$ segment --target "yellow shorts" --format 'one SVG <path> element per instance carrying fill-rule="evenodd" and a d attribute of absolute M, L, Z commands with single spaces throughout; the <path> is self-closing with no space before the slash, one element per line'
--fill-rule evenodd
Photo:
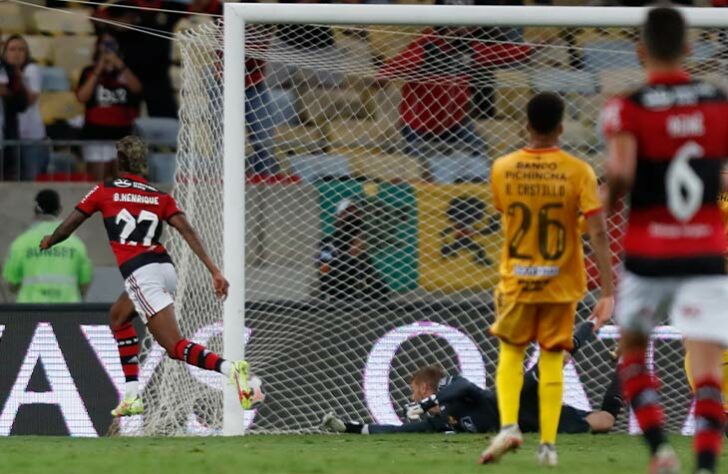
<path fill-rule="evenodd" d="M 724 411 L 728 412 L 728 349 L 723 354 L 723 385 L 724 407 Z M 689 366 L 690 354 L 686 350 L 684 363 L 686 367 L 684 367 L 687 378 L 691 391 L 694 391 L 694 381 L 689 370 Z"/>
<path fill-rule="evenodd" d="M 572 338 L 576 311 L 578 302 L 558 303 L 523 303 L 514 298 L 510 298 L 496 291 L 496 320 L 490 329 L 490 333 L 509 344 L 521 346 L 536 340 L 544 350 L 571 350 L 573 346 Z"/>

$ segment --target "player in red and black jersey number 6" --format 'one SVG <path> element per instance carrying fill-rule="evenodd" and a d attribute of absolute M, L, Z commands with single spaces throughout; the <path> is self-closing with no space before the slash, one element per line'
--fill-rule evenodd
<path fill-rule="evenodd" d="M 101 212 L 111 246 L 125 282 L 125 291 L 111 308 L 111 324 L 126 379 L 125 397 L 112 412 L 112 416 L 126 416 L 142 413 L 143 407 L 138 388 L 139 360 L 139 341 L 131 320 L 137 315 L 143 320 L 152 336 L 167 352 L 170 357 L 204 369 L 217 371 L 226 376 L 236 385 L 242 408 L 248 409 L 264 399 L 258 382 L 249 384 L 249 367 L 246 361 L 231 362 L 197 344 L 182 337 L 174 314 L 173 301 L 177 277 L 171 258 L 159 241 L 163 222 L 167 222 L 180 233 L 189 246 L 210 272 L 215 293 L 218 298 L 226 298 L 229 284 L 207 253 L 197 234 L 171 196 L 150 185 L 143 177 L 147 171 L 147 147 L 141 139 L 128 135 L 116 143 L 117 155 L 121 176 L 115 180 L 98 185 L 91 190 L 52 234 L 41 239 L 40 248 L 45 250 L 66 239 L 89 217 L 96 212 Z"/>
<path fill-rule="evenodd" d="M 632 407 L 652 454 L 651 473 L 670 474 L 680 472 L 677 458 L 665 439 L 663 410 L 659 399 L 657 378 L 646 367 L 646 350 L 651 330 L 666 313 L 685 338 L 695 382 L 695 427 L 694 448 L 697 459 L 696 474 L 714 473 L 722 441 L 723 409 L 721 400 L 723 347 L 728 346 L 728 284 L 724 256 L 726 241 L 718 198 L 721 187 L 721 170 L 728 156 L 728 95 L 713 84 L 691 79 L 681 65 L 689 50 L 685 21 L 678 10 L 666 6 L 649 10 L 638 49 L 649 79 L 645 85 L 610 100 L 605 107 L 603 121 L 608 142 L 607 171 L 610 209 L 628 191 L 629 214 L 624 242 L 624 271 L 620 278 L 617 295 L 616 316 L 622 329 L 621 343 L 623 354 L 620 371 L 625 399 Z"/>

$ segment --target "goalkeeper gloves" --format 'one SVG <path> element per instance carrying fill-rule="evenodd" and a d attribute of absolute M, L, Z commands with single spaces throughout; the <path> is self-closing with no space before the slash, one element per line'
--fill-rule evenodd
<path fill-rule="evenodd" d="M 424 413 L 425 412 L 422 408 L 419 403 L 414 402 L 407 405 L 406 408 L 406 417 L 408 421 L 419 421 Z"/>
<path fill-rule="evenodd" d="M 406 417 L 408 421 L 419 421 L 424 414 L 430 409 L 438 405 L 437 395 L 433 394 L 423 399 L 419 402 L 409 403 L 406 408 Z"/>

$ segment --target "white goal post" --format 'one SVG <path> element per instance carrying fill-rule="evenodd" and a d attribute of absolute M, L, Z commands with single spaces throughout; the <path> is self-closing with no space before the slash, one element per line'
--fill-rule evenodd
<path fill-rule="evenodd" d="M 603 147 L 597 124 L 603 97 L 641 77 L 633 45 L 646 8 L 225 3 L 223 22 L 204 24 L 181 33 L 180 141 L 174 193 L 231 283 L 230 295 L 221 307 L 209 294 L 205 275 L 178 238 L 170 235 L 170 249 L 177 263 L 180 281 L 176 303 L 183 332 L 229 359 L 249 358 L 270 396 L 260 411 L 242 416 L 234 389 L 205 373 L 167 362 L 155 344 L 145 343 L 142 379 L 148 413 L 142 422 L 130 421 L 124 433 L 238 435 L 248 431 L 266 433 L 317 431 L 317 418 L 328 411 L 369 421 L 400 423 L 395 406 L 407 397 L 407 374 L 424 363 L 442 363 L 447 370 L 459 370 L 481 386 L 491 385 L 496 346 L 485 331 L 494 314 L 491 295 L 500 247 L 498 223 L 486 187 L 488 162 L 522 144 L 524 107 L 534 90 L 553 90 L 565 96 L 567 108 L 563 146 L 601 170 Z M 726 68 L 728 9 L 683 8 L 697 48 L 689 68 L 698 76 L 722 77 Z M 654 365 L 664 368 L 671 431 L 690 431 L 689 396 L 681 369 L 679 335 L 663 326 L 657 334 Z M 579 367 L 568 367 L 566 397 L 584 410 L 595 405 L 613 367 L 604 343 L 596 343 Z M 443 27 L 473 27 L 457 43 L 467 49 L 461 62 L 451 63 L 424 47 L 432 62 L 413 72 L 391 67 L 385 80 L 382 73 L 401 51 L 423 38 L 452 39 L 453 30 Z M 454 119 L 451 106 L 459 109 L 457 127 L 416 135 L 404 95 L 440 93 L 445 115 L 432 112 L 438 121 Z M 246 59 L 265 63 L 266 113 L 251 114 L 246 81 Z M 246 180 L 246 163 L 265 141 L 276 165 L 276 180 Z M 349 282 L 353 270 L 334 273 L 331 254 L 346 254 L 337 245 L 368 255 L 360 282 Z M 617 335 L 611 326 L 599 336 L 609 346 Z M 623 215 L 615 214 L 609 225 L 618 236 Z M 459 96 L 463 76 L 470 92 Z M 632 429 L 623 416 L 617 428 Z M 298 45 L 319 41 L 307 52 Z M 586 305 L 579 310 L 579 320 L 589 312 Z M 347 298 L 349 289 L 364 297 Z M 596 279 L 592 263 L 588 279 Z M 297 25 L 317 32 L 311 36 Z"/>

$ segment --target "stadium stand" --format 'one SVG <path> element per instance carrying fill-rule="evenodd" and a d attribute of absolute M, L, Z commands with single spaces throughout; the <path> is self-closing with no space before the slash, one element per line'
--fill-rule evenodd
<path fill-rule="evenodd" d="M 175 153 L 153 153 L 148 156 L 149 172 L 149 178 L 151 182 L 166 184 L 170 184 L 174 182 L 174 176 L 176 168 L 175 163 Z"/>
<path fill-rule="evenodd" d="M 65 92 L 70 90 L 71 86 L 67 72 L 61 67 L 47 67 L 49 66 L 43 68 L 42 83 L 42 88 L 43 92 Z"/>
<path fill-rule="evenodd" d="M 175 119 L 163 117 L 140 117 L 135 122 L 134 131 L 141 137 L 147 141 L 159 145 L 176 146 L 177 140 L 177 136 L 179 132 L 179 122 Z"/>
<path fill-rule="evenodd" d="M 634 45 L 631 41 L 625 40 L 600 40 L 602 41 L 585 42 L 583 45 L 584 49 L 584 61 L 586 69 L 593 72 L 599 72 L 606 69 L 639 67 L 639 63 L 634 49 Z"/>
<path fill-rule="evenodd" d="M 365 120 L 351 119 L 335 120 L 330 123 L 330 131 L 328 137 L 334 147 L 345 146 L 354 147 L 367 146 L 375 148 L 386 144 L 392 146 L 396 146 L 401 137 L 396 127 L 394 121 L 391 121 L 386 117 L 375 120 Z"/>
<path fill-rule="evenodd" d="M 617 93 L 625 88 L 624 77 L 632 77 L 637 84 L 644 77 L 644 72 L 639 68 L 614 68 L 599 72 L 599 83 L 602 94 L 609 95 Z"/>
<path fill-rule="evenodd" d="M 270 99 L 268 110 L 275 125 L 275 155 L 284 171 L 304 171 L 308 180 L 313 174 L 296 156 L 333 156 L 323 168 L 332 167 L 334 175 L 351 172 L 353 176 L 372 176 L 378 179 L 420 179 L 420 173 L 412 159 L 401 153 L 403 146 L 398 127 L 401 82 L 396 81 L 383 85 L 361 77 L 351 78 L 330 73 L 325 77 L 312 78 L 300 73 L 284 88 L 269 75 L 268 79 Z M 489 158 L 511 149 L 516 138 L 521 137 L 524 105 L 532 91 L 555 90 L 567 96 L 569 105 L 565 144 L 599 145 L 593 125 L 582 122 L 580 110 L 601 103 L 607 95 L 623 88 L 622 79 L 628 71 L 640 71 L 633 49 L 634 37 L 625 32 L 591 28 L 561 30 L 528 26 L 520 32 L 524 41 L 535 44 L 531 62 L 544 66 L 536 75 L 517 66 L 492 71 L 493 116 L 476 122 L 476 131 L 487 143 Z M 43 92 L 40 101 L 44 123 L 50 124 L 72 120 L 83 112 L 72 93 L 83 66 L 91 63 L 95 38 L 93 24 L 88 17 L 92 12 L 86 8 L 38 10 L 4 2 L 0 6 L 0 32 L 25 34 L 33 56 L 43 67 Z M 363 60 L 356 67 L 362 77 L 401 51 L 422 32 L 422 28 L 394 26 L 332 28 L 333 47 L 319 51 L 330 59 L 355 57 Z M 146 137 L 173 146 L 176 136 L 176 124 L 141 117 L 137 123 L 137 130 Z M 694 48 L 693 63 L 701 63 L 701 68 L 724 49 L 717 35 L 693 32 Z M 181 54 L 175 43 L 172 49 L 172 66 L 169 72 L 176 94 L 181 86 Z M 211 20 L 208 16 L 186 16 L 174 26 L 175 33 Z M 161 158 L 158 175 L 169 181 L 168 158 Z M 397 0 L 396 3 L 432 4 L 434 0 Z M 387 167 L 382 165 L 383 159 L 366 159 L 374 155 L 392 160 Z M 447 163 L 452 157 L 434 157 L 430 161 Z M 564 0 L 551 3 L 567 6 L 576 2 Z M 343 160 L 347 161 L 346 167 L 336 164 Z M 580 54 L 575 54 L 574 48 L 583 48 Z M 275 73 L 276 64 L 267 68 Z"/>
<path fill-rule="evenodd" d="M 59 10 L 40 10 L 35 12 L 33 16 L 37 30 L 42 33 L 52 35 L 92 35 L 94 31 L 92 23 L 82 11 Z"/>
<path fill-rule="evenodd" d="M 421 180 L 421 167 L 417 159 L 405 154 L 388 154 L 379 152 L 373 153 L 373 148 L 363 147 L 335 149 L 334 152 L 348 157 L 352 175 L 378 181 L 405 182 L 415 182 Z"/>
<path fill-rule="evenodd" d="M 269 90 L 270 102 L 268 106 L 272 121 L 276 126 L 285 123 L 294 123 L 298 117 L 295 106 L 296 96 L 293 90 L 273 88 Z"/>
<path fill-rule="evenodd" d="M 517 146 L 525 144 L 526 130 L 523 122 L 514 120 L 505 120 L 489 119 L 476 122 L 475 126 L 480 135 L 485 137 L 489 152 L 488 156 L 500 156 Z"/>
<path fill-rule="evenodd" d="M 382 61 L 393 57 L 408 45 L 411 40 L 417 37 L 422 29 L 416 28 L 380 26 L 369 30 L 369 42 L 375 56 Z"/>
<path fill-rule="evenodd" d="M 581 94 L 595 94 L 598 86 L 595 80 L 594 75 L 587 71 L 562 69 L 545 69 L 540 70 L 538 75 L 531 76 L 531 83 L 534 90 L 539 91 L 552 91 L 564 94 L 568 94 L 573 92 Z"/>
<path fill-rule="evenodd" d="M 53 45 L 52 61 L 55 66 L 63 68 L 69 75 L 80 70 L 87 65 L 92 63 L 92 59 L 96 38 L 93 36 L 61 36 L 53 39 Z"/>
<path fill-rule="evenodd" d="M 52 62 L 53 42 L 53 38 L 47 36 L 37 35 L 26 35 L 24 37 L 28 44 L 29 49 L 32 53 L 32 58 L 41 64 L 49 64 Z"/>
<path fill-rule="evenodd" d="M 459 153 L 450 155 L 436 155 L 429 157 L 428 162 L 429 168 L 432 174 L 433 182 L 441 184 L 450 184 L 465 181 L 482 181 L 487 180 L 489 173 L 489 169 L 488 160 L 482 157 L 475 157 Z"/>
<path fill-rule="evenodd" d="M 276 144 L 276 154 L 279 158 L 292 156 L 298 154 L 302 154 L 321 153 L 328 145 L 328 141 L 323 129 L 321 127 L 283 124 L 277 127 L 275 140 Z"/>
<path fill-rule="evenodd" d="M 525 85 L 529 83 L 526 73 L 516 70 L 500 70 L 495 72 L 495 104 L 496 116 L 499 118 L 504 118 L 525 119 L 525 106 L 531 94 L 531 89 Z"/>
<path fill-rule="evenodd" d="M 341 155 L 324 154 L 320 155 L 302 155 L 291 157 L 291 171 L 305 182 L 314 184 L 317 180 L 327 178 L 342 178 L 350 175 L 349 162 L 347 157 Z"/>
<path fill-rule="evenodd" d="M 3 34 L 24 33 L 26 32 L 27 28 L 20 5 L 9 3 L 0 3 L 0 30 Z"/>
<path fill-rule="evenodd" d="M 69 120 L 83 114 L 83 106 L 77 100 L 74 93 L 66 91 L 64 92 L 46 92 L 41 95 L 40 102 L 41 115 L 45 124 L 51 124 L 60 120 Z"/>

